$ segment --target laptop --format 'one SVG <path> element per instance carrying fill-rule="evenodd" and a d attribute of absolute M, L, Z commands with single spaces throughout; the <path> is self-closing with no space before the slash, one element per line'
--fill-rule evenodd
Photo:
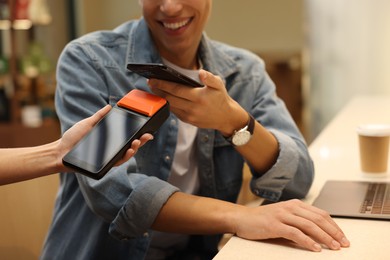
<path fill-rule="evenodd" d="M 329 180 L 324 185 L 320 193 L 313 203 L 313 205 L 327 211 L 331 216 L 335 217 L 356 218 L 371 219 L 390 220 L 390 182 L 347 181 Z"/>

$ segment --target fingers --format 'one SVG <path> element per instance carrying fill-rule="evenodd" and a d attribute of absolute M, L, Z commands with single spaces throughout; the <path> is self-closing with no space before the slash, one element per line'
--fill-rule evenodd
<path fill-rule="evenodd" d="M 97 122 L 98 122 L 110 111 L 112 107 L 110 105 L 106 105 L 91 116 L 80 121 L 76 123 L 77 127 L 76 127 L 83 135 L 89 131 L 89 130 L 95 126 Z"/>
<path fill-rule="evenodd" d="M 309 220 L 295 216 L 290 216 L 286 222 L 287 227 L 282 231 L 282 236 L 308 249 L 316 252 L 321 251 L 321 244 L 323 244 L 329 248 L 333 250 L 340 250 L 340 244 L 313 222 Z"/>
<path fill-rule="evenodd" d="M 153 135 L 146 133 L 147 134 L 143 134 L 139 140 L 137 139 L 136 139 L 132 142 L 131 146 L 126 152 L 122 158 L 114 165 L 117 166 L 118 166 L 124 163 L 134 156 L 137 152 L 140 147 L 141 147 L 147 142 L 151 140 L 153 140 Z"/>
<path fill-rule="evenodd" d="M 322 249 L 321 245 L 314 240 L 309 236 L 307 235 L 301 230 L 300 229 L 290 225 L 285 225 L 282 232 L 281 234 L 280 232 L 280 236 L 289 240 L 293 241 L 297 244 L 309 250 L 316 252 L 320 252 Z"/>
<path fill-rule="evenodd" d="M 95 113 L 95 114 L 88 118 L 88 119 L 90 122 L 88 122 L 94 125 L 106 115 L 111 109 L 112 108 L 111 105 L 106 105 Z"/>
<path fill-rule="evenodd" d="M 131 148 L 134 152 L 134 155 L 138 150 L 138 149 L 144 145 L 147 142 L 151 140 L 153 140 L 153 135 L 148 133 L 144 133 L 139 140 L 137 139 L 136 139 L 133 141 L 130 150 Z"/>
<path fill-rule="evenodd" d="M 172 82 L 156 79 L 148 79 L 147 81 L 150 88 L 153 93 L 168 100 L 170 103 L 175 102 L 173 99 L 174 98 L 186 99 L 191 100 L 191 99 L 194 95 L 193 93 L 195 92 L 197 88 L 194 88 L 180 84 Z"/>
<path fill-rule="evenodd" d="M 199 77 L 202 83 L 207 86 L 213 88 L 217 89 L 223 87 L 224 87 L 224 83 L 220 77 L 216 76 L 209 72 L 205 70 L 200 70 L 199 75 Z"/>
<path fill-rule="evenodd" d="M 320 244 L 324 245 L 330 249 L 334 250 L 338 250 L 342 247 L 347 247 L 351 244 L 349 242 L 340 228 L 331 218 L 328 213 L 312 206 L 296 200 L 296 201 L 291 202 L 292 214 L 287 216 L 284 223 L 291 228 L 286 229 L 284 234 L 285 238 L 290 239 L 303 246 L 311 250 L 316 251 L 321 248 Z M 296 230 L 291 230 L 292 228 Z"/>
<path fill-rule="evenodd" d="M 153 93 L 162 97 L 166 98 L 167 94 L 190 100 L 194 97 L 195 93 L 198 93 L 199 89 L 203 88 L 195 88 L 176 83 L 162 80 L 154 79 L 148 79 L 147 82 Z M 199 78 L 204 85 L 210 88 L 215 89 L 224 89 L 224 83 L 222 79 L 218 76 L 214 75 L 206 70 L 200 70 L 199 74 Z"/>
<path fill-rule="evenodd" d="M 248 209 L 237 217 L 236 230 L 235 228 L 236 235 L 248 239 L 255 239 L 284 238 L 290 240 L 307 249 L 318 253 L 324 246 L 332 250 L 338 250 L 342 247 L 348 247 L 350 244 L 346 237 L 340 228 L 332 219 L 327 212 L 296 199 Z"/>
<path fill-rule="evenodd" d="M 340 249 L 340 247 L 348 247 L 350 244 L 341 228 L 337 225 L 327 212 L 315 207 L 306 204 L 302 204 L 302 206 L 307 209 L 296 214 L 299 216 L 309 220 L 313 223 L 316 223 L 318 228 L 326 232 L 315 232 L 315 237 L 317 241 L 325 241 L 324 244 L 326 244 L 329 248 L 334 249 Z"/>
<path fill-rule="evenodd" d="M 152 134 L 146 133 L 147 134 L 143 134 L 139 140 L 140 140 L 140 147 L 141 147 L 148 141 L 154 140 L 152 139 L 154 138 Z"/>

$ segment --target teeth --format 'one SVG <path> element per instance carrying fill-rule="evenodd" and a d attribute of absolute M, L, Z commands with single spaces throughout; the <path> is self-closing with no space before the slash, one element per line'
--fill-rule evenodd
<path fill-rule="evenodd" d="M 188 25 L 189 20 L 185 20 L 185 21 L 174 23 L 163 23 L 163 26 L 167 28 L 172 30 L 176 30 L 186 25 L 187 23 Z"/>

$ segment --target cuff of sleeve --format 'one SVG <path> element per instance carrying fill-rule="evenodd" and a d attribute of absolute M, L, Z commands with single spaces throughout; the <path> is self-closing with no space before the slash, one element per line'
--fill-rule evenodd
<path fill-rule="evenodd" d="M 149 177 L 137 185 L 136 189 L 131 193 L 124 206 L 118 213 L 116 217 L 110 225 L 109 232 L 112 236 L 120 240 L 125 240 L 141 236 L 145 236 L 153 223 L 161 208 L 166 202 L 172 194 L 179 190 L 175 187 L 155 177 Z"/>
<path fill-rule="evenodd" d="M 279 154 L 278 158 L 276 162 L 271 169 L 260 177 L 252 179 L 251 184 L 251 188 L 253 193 L 259 196 L 268 200 L 275 201 L 279 200 L 282 194 L 283 190 L 289 182 L 293 179 L 299 163 L 298 147 L 296 143 L 288 136 L 280 132 L 275 130 L 271 130 L 272 133 L 276 138 L 279 144 Z"/>

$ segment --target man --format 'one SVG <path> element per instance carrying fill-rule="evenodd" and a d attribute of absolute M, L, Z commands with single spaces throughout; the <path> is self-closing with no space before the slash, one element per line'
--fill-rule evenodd
<path fill-rule="evenodd" d="M 287 238 L 312 251 L 321 251 L 321 243 L 334 250 L 350 245 L 343 233 L 326 212 L 295 200 L 254 208 L 249 208 L 234 204 L 240 189 L 244 160 L 248 163 L 254 176 L 250 186 L 255 194 L 273 201 L 304 197 L 312 182 L 314 169 L 303 138 L 281 100 L 275 95 L 275 88 L 265 71 L 263 62 L 253 53 L 210 40 L 203 31 L 212 7 L 212 0 L 140 0 L 144 18 L 123 24 L 112 31 L 92 33 L 68 44 L 59 61 L 56 105 L 61 121 L 66 129 L 73 122 L 89 115 L 96 106 L 114 102 L 131 88 L 151 91 L 167 99 L 171 108 L 171 116 L 154 136 L 154 141 L 146 144 L 129 163 L 123 165 L 100 181 L 95 181 L 80 175 L 63 175 L 60 193 L 52 225 L 47 238 L 42 256 L 43 259 L 169 259 L 213 258 L 221 234 L 230 232 L 247 239 Z M 154 79 L 148 80 L 126 70 L 127 63 L 164 63 L 200 79 L 204 87 L 194 88 Z"/>

